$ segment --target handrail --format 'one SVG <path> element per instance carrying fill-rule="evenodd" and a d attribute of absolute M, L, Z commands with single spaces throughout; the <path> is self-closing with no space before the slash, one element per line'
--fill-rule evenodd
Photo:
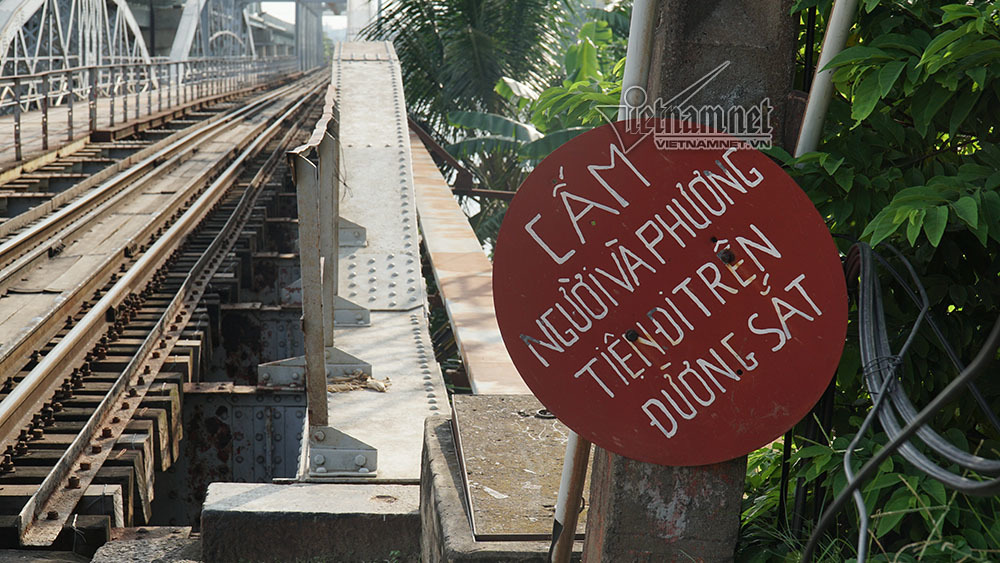
<path fill-rule="evenodd" d="M 98 101 L 107 101 L 106 126 L 114 127 L 116 118 L 124 122 L 157 112 L 208 96 L 224 94 L 268 82 L 277 76 L 297 70 L 297 60 L 293 57 L 260 59 L 242 58 L 206 58 L 177 61 L 161 58 L 145 63 L 126 62 L 53 69 L 34 73 L 0 77 L 0 115 L 13 114 L 13 135 L 16 163 L 24 161 L 25 145 L 21 138 L 41 139 L 41 151 L 49 151 L 50 110 L 57 107 L 66 107 L 65 126 L 66 142 L 72 142 L 82 133 L 89 134 L 98 129 Z M 42 112 L 38 135 L 24 135 L 22 114 L 35 108 Z M 74 116 L 74 102 L 86 103 L 87 118 L 85 127 L 79 127 Z"/>

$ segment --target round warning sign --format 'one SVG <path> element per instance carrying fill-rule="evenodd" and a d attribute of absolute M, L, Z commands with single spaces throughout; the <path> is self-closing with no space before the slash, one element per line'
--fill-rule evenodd
<path fill-rule="evenodd" d="M 521 186 L 504 219 L 495 250 L 493 285 L 496 315 L 506 347 L 523 379 L 543 404 L 583 438 L 632 459 L 668 465 L 703 465 L 737 457 L 772 441 L 805 416 L 827 387 L 843 350 L 847 321 L 847 293 L 838 252 L 821 216 L 795 182 L 767 157 L 732 137 L 713 132 L 698 137 L 692 124 L 660 119 L 641 131 L 627 132 L 625 122 L 603 126 L 573 139 L 540 163 Z M 685 143 L 665 142 L 661 131 L 686 131 Z"/>

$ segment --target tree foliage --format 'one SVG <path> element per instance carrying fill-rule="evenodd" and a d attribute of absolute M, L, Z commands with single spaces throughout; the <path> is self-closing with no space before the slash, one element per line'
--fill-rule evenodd
<path fill-rule="evenodd" d="M 830 62 L 836 89 L 819 150 L 794 159 L 779 150 L 772 151 L 812 199 L 834 233 L 863 239 L 876 246 L 892 244 L 911 260 L 931 300 L 931 313 L 942 326 L 945 337 L 967 361 L 977 350 L 997 313 L 1000 290 L 1000 153 L 997 125 L 1000 114 L 1000 32 L 997 2 L 885 1 L 863 0 L 847 48 Z M 895 456 L 862 489 L 873 520 L 869 539 L 874 560 L 930 561 L 993 560 L 1000 558 L 1000 501 L 958 495 Z M 852 323 L 845 352 L 837 372 L 832 422 L 825 435 L 810 442 L 799 433 L 792 461 L 792 490 L 808 491 L 807 523 L 846 483 L 841 463 L 844 451 L 870 404 L 861 378 L 856 329 Z M 786 525 L 792 515 L 779 513 L 780 453 L 773 447 L 751 455 L 740 559 L 760 561 L 795 557 L 805 538 Z M 918 407 L 924 405 L 957 374 L 929 329 L 920 332 L 902 368 L 901 383 Z M 959 446 L 989 458 L 1000 457 L 1000 435 L 968 395 L 939 413 L 934 425 Z M 899 286 L 886 282 L 882 291 L 892 335 L 900 342 L 919 312 Z M 838 561 L 853 557 L 857 520 L 850 508 L 826 541 L 825 559 Z M 855 459 L 856 468 L 888 440 L 883 433 L 863 437 Z M 818 22 L 826 22 L 830 1 L 800 0 L 793 9 L 805 23 L 807 9 L 818 7 Z M 979 384 L 994 413 L 1000 411 L 1000 386 L 995 378 L 981 378 Z M 790 490 L 785 506 L 795 504 Z"/>
<path fill-rule="evenodd" d="M 457 110 L 499 112 L 505 110 L 506 100 L 493 89 L 503 76 L 511 76 L 538 89 L 544 88 L 552 79 L 559 37 L 554 30 L 562 12 L 560 0 L 391 0 L 383 8 L 379 18 L 361 32 L 363 38 L 391 40 L 399 58 L 408 109 L 411 115 L 435 128 L 445 125 L 447 112 Z"/>

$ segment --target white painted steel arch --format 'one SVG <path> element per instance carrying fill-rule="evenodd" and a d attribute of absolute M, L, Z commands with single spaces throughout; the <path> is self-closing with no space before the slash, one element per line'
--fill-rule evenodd
<path fill-rule="evenodd" d="M 140 29 L 125 0 L 0 0 L 0 76 L 32 73 L 91 65 L 114 64 L 150 64 L 150 57 Z"/>
<path fill-rule="evenodd" d="M 191 58 L 228 57 L 256 57 L 251 30 L 243 3 L 236 0 L 186 0 L 170 52 L 170 61 L 185 61 Z"/>

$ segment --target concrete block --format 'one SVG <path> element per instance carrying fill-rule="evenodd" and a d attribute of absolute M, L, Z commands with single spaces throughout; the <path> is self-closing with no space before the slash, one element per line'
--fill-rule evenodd
<path fill-rule="evenodd" d="M 201 561 L 200 540 L 190 538 L 174 538 L 165 537 L 137 540 L 125 540 L 108 542 L 98 550 L 91 563 L 144 563 L 154 561 L 158 563 L 197 563 Z"/>
<path fill-rule="evenodd" d="M 591 481 L 590 505 L 584 549 L 586 554 L 585 561 L 599 562 L 615 560 L 628 561 L 700 561 L 710 563 L 732 562 L 740 526 L 740 513 L 746 469 L 746 456 L 713 465 L 694 467 L 670 467 L 635 461 L 609 452 L 601 448 L 594 448 Z"/>
<path fill-rule="evenodd" d="M 425 423 L 420 492 L 421 543 L 421 560 L 425 563 L 446 562 L 450 563 L 495 561 L 514 562 L 548 562 L 549 541 L 476 541 L 466 512 L 467 500 L 450 418 L 442 415 L 427 418 Z M 573 554 L 573 560 L 579 560 L 580 553 L 579 548 Z"/>
<path fill-rule="evenodd" d="M 240 483 L 211 483 L 202 513 L 201 527 L 203 555 L 205 563 L 223 562 L 372 561 L 418 561 L 420 536 L 419 497 L 418 487 L 414 485 L 340 484 L 297 484 L 283 485 Z"/>

